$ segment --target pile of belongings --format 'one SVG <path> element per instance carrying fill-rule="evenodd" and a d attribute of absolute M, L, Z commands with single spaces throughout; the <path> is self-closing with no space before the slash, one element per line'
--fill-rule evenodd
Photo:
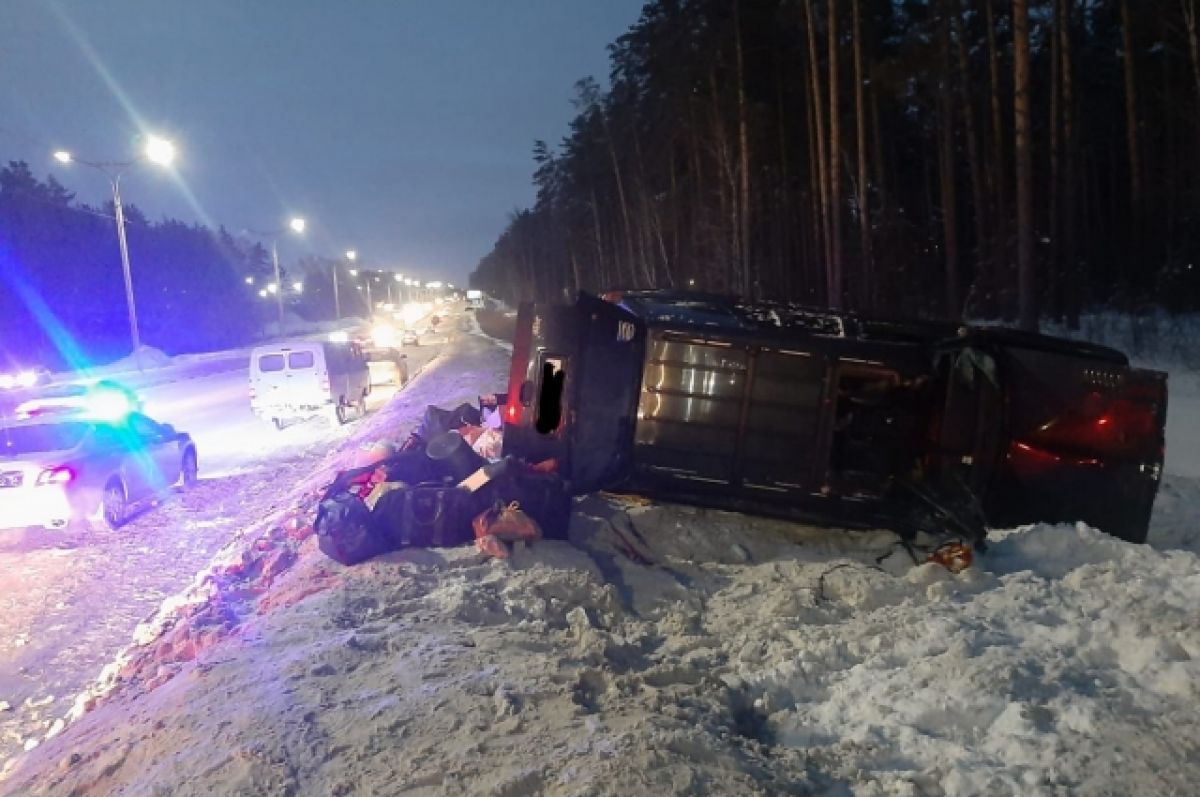
<path fill-rule="evenodd" d="M 398 451 L 386 444 L 364 451 L 355 466 L 338 474 L 321 499 L 314 527 L 321 551 L 342 564 L 355 564 L 386 552 L 406 547 L 450 547 L 475 540 L 480 551 L 500 559 L 508 555 L 508 543 L 529 542 L 545 537 L 565 539 L 571 511 L 569 486 L 555 473 L 501 456 L 502 439 L 498 415 L 504 396 L 481 397 L 479 409 L 467 403 L 452 410 L 429 406 L 419 427 Z"/>

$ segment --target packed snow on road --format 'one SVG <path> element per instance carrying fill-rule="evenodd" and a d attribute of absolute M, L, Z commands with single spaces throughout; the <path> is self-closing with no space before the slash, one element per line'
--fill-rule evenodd
<path fill-rule="evenodd" d="M 427 403 L 451 406 L 503 385 L 507 355 L 478 337 L 465 337 L 335 451 L 276 478 L 277 502 L 230 504 L 238 530 L 184 592 L 167 600 L 89 687 L 46 704 L 35 748 L 9 763 L 1 789 L 10 794 L 549 794 L 1186 794 L 1200 778 L 1200 529 L 1200 476 L 1192 459 L 1200 445 L 1195 424 L 1172 424 L 1166 476 L 1147 545 L 1130 545 L 1083 526 L 1043 525 L 991 531 L 988 552 L 962 573 L 912 561 L 890 532 L 838 532 L 720 512 L 600 494 L 577 500 L 569 541 L 539 541 L 503 560 L 487 559 L 472 547 L 402 550 L 347 568 L 322 556 L 310 529 L 319 490 L 367 444 L 404 439 Z M 1200 393 L 1194 377 L 1172 380 L 1172 416 L 1195 419 Z"/>

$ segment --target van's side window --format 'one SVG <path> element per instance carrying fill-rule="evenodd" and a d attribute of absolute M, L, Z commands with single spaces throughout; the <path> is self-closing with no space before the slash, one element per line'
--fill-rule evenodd
<path fill-rule="evenodd" d="M 288 365 L 289 369 L 301 369 L 312 368 L 314 364 L 314 357 L 312 351 L 298 351 L 289 353 L 288 358 Z"/>
<path fill-rule="evenodd" d="M 553 357 L 547 357 L 543 364 L 536 427 L 540 434 L 550 434 L 560 426 L 562 418 L 562 403 L 565 379 L 564 359 Z"/>
<path fill-rule="evenodd" d="M 270 354 L 259 357 L 259 372 L 276 372 L 284 370 L 284 358 L 282 354 Z"/>

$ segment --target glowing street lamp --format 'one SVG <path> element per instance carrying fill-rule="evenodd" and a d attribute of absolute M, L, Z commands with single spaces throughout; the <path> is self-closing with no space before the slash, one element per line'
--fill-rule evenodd
<path fill-rule="evenodd" d="M 295 281 L 292 285 L 293 290 L 297 293 L 303 293 L 303 283 L 299 281 Z"/>
<path fill-rule="evenodd" d="M 253 285 L 254 283 L 254 277 L 252 276 L 246 276 L 244 280 L 246 285 Z"/>
<path fill-rule="evenodd" d="M 173 163 L 176 153 L 175 146 L 171 141 L 157 136 L 152 135 L 147 137 L 145 148 L 145 158 L 158 166 L 169 167 Z"/>
<path fill-rule="evenodd" d="M 270 294 L 278 294 L 278 287 L 277 283 L 272 282 L 267 285 L 265 290 Z"/>
<path fill-rule="evenodd" d="M 141 156 L 131 161 L 90 161 L 76 158 L 67 149 L 53 152 L 53 158 L 64 166 L 76 163 L 99 171 L 109 179 L 112 188 L 115 219 L 124 280 L 131 340 L 135 359 L 140 370 L 141 366 L 139 351 L 141 345 L 125 229 L 125 220 L 120 190 L 121 179 L 127 170 L 143 162 L 147 162 L 160 167 L 168 167 L 174 162 L 176 151 L 174 144 L 167 139 L 154 135 L 147 135 Z"/>

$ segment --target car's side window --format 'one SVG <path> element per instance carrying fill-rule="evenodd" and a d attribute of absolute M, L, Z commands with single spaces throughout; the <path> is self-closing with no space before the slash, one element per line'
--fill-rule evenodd
<path fill-rule="evenodd" d="M 132 431 L 139 437 L 147 441 L 162 439 L 164 435 L 162 427 L 145 416 L 134 414 L 129 417 L 129 425 Z"/>

